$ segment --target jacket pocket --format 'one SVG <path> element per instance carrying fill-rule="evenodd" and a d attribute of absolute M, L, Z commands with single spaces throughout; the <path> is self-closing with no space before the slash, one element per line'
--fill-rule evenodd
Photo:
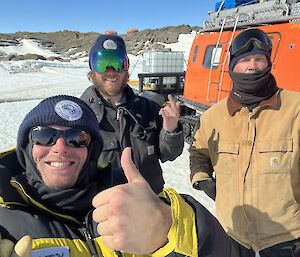
<path fill-rule="evenodd" d="M 261 172 L 265 174 L 283 173 L 282 174 L 288 173 L 291 167 L 291 160 L 293 149 L 293 142 L 292 138 L 283 139 L 271 141 L 259 141 L 257 145 L 258 149 L 259 157 L 259 161 Z"/>
<path fill-rule="evenodd" d="M 239 144 L 237 143 L 219 142 L 217 151 L 216 159 L 214 160 L 215 164 L 215 169 L 216 173 L 231 173 L 237 171 L 238 167 L 239 146 Z"/>
<path fill-rule="evenodd" d="M 258 158 L 257 162 L 259 166 L 259 170 L 258 171 L 260 176 L 258 190 L 259 188 L 259 207 L 264 211 L 261 214 L 261 227 L 265 238 L 270 238 L 275 236 L 273 235 L 285 235 L 289 232 L 299 228 L 299 205 L 295 200 L 295 195 L 296 191 L 293 190 L 292 174 L 292 159 L 294 147 L 292 138 L 284 138 L 271 141 L 259 141 L 257 146 L 258 150 Z"/>
<path fill-rule="evenodd" d="M 120 167 L 120 158 L 121 152 L 118 141 L 117 140 L 114 136 L 109 135 L 102 135 L 103 141 L 103 147 L 100 155 L 98 159 L 98 166 L 103 167 L 105 167 L 111 164 L 115 167 Z"/>

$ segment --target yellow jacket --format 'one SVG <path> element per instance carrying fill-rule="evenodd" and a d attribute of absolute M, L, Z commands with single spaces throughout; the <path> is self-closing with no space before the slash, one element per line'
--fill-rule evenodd
<path fill-rule="evenodd" d="M 52 210 L 46 203 L 36 199 L 24 185 L 24 180 L 12 177 L 20 171 L 13 151 L 5 154 L 0 155 L 0 232 L 3 238 L 18 240 L 25 235 L 29 235 L 33 238 L 32 247 L 33 250 L 48 250 L 57 253 L 62 253 L 63 248 L 71 257 L 115 257 L 119 256 L 128 257 L 148 256 L 159 257 L 167 256 L 170 257 L 180 257 L 184 256 L 195 257 L 237 257 L 232 247 L 230 239 L 214 216 L 207 211 L 204 207 L 191 197 L 186 195 L 179 195 L 174 189 L 165 189 L 160 195 L 161 199 L 171 206 L 172 214 L 172 225 L 168 235 L 168 243 L 154 253 L 147 255 L 136 255 L 125 253 L 120 253 L 107 248 L 102 242 L 101 238 L 96 230 L 96 225 L 91 219 L 90 212 L 86 218 L 86 223 L 84 224 L 75 217 L 62 212 L 59 210 Z M 12 172 L 13 167 L 17 168 Z M 150 219 L 144 222 L 151 222 Z"/>

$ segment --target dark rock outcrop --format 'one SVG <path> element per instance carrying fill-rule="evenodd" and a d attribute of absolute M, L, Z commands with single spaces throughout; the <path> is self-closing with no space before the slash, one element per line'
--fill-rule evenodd
<path fill-rule="evenodd" d="M 0 34 L 0 46 L 20 45 L 22 39 L 33 39 L 44 48 L 52 51 L 62 56 L 62 60 L 66 60 L 66 58 L 72 59 L 77 58 L 73 56 L 83 57 L 88 55 L 88 51 L 95 40 L 100 34 L 95 32 L 91 32 L 83 33 L 75 31 L 70 31 L 66 30 L 64 31 L 45 33 L 39 32 L 35 33 L 31 32 L 18 32 L 10 34 Z M 159 49 L 161 50 L 165 48 L 161 43 L 174 43 L 178 41 L 179 34 L 187 34 L 194 30 L 198 31 L 201 27 L 191 27 L 187 25 L 183 25 L 179 26 L 170 26 L 151 30 L 149 29 L 129 33 L 119 36 L 122 36 L 126 43 L 128 53 L 136 55 L 141 54 L 142 51 L 152 49 Z M 21 56 L 3 56 L 2 52 L 0 59 L 2 60 L 33 59 L 44 59 L 41 56 L 28 54 Z M 51 59 L 60 60 L 57 57 L 46 58 Z"/>

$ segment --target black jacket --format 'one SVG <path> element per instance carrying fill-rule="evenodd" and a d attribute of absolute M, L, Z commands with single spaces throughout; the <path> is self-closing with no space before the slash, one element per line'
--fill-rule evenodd
<path fill-rule="evenodd" d="M 143 97 L 136 95 L 128 85 L 124 91 L 126 99 L 126 103 L 116 107 L 97 94 L 95 86 L 91 86 L 84 91 L 81 97 L 95 112 L 99 123 L 100 133 L 103 138 L 104 147 L 97 163 L 103 167 L 111 165 L 113 170 L 112 179 L 115 184 L 122 183 L 126 181 L 120 165 L 120 158 L 122 150 L 127 146 L 132 147 L 133 159 L 138 169 L 151 186 L 153 190 L 157 193 L 161 192 L 164 184 L 161 167 L 159 161 L 172 161 L 182 153 L 184 142 L 184 137 L 180 123 L 176 133 L 168 133 L 162 127 L 162 118 L 159 114 L 160 107 L 158 104 Z"/>

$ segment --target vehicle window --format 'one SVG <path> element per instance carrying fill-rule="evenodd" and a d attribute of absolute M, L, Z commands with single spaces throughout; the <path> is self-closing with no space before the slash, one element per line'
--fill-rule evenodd
<path fill-rule="evenodd" d="M 196 47 L 195 45 L 194 54 L 193 52 L 193 57 L 192 61 L 193 63 L 196 62 L 198 50 L 199 48 L 198 44 Z"/>
<path fill-rule="evenodd" d="M 215 45 L 211 45 L 206 48 L 206 49 L 203 62 L 204 67 L 209 68 L 210 68 L 212 64 L 212 68 L 217 68 L 220 61 L 222 51 L 222 47 L 220 45 L 217 49 Z"/>

